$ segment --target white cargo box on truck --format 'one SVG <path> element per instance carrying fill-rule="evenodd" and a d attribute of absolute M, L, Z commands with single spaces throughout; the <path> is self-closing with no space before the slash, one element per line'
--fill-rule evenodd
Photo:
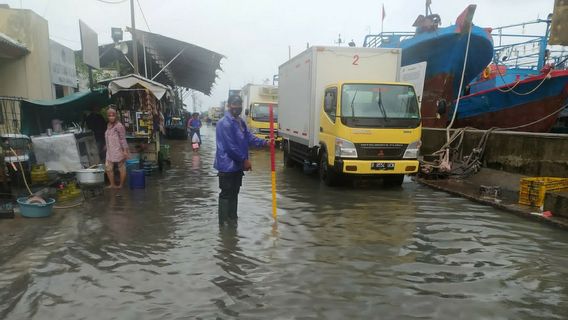
<path fill-rule="evenodd" d="M 311 148 L 319 144 L 319 131 L 320 109 L 322 105 L 323 94 L 326 86 L 341 81 L 351 80 L 356 81 L 389 82 L 398 82 L 400 77 L 401 57 L 401 49 L 336 47 L 326 47 L 319 46 L 310 48 L 296 56 L 279 67 L 279 103 L 280 109 L 278 118 L 280 133 L 283 137 L 307 146 Z"/>
<path fill-rule="evenodd" d="M 277 104 L 278 98 L 278 87 L 273 85 L 266 85 L 250 84 L 246 84 L 241 90 L 241 96 L 243 100 L 243 107 L 245 110 L 250 108 L 250 106 L 253 102 L 260 103 L 273 103 Z"/>

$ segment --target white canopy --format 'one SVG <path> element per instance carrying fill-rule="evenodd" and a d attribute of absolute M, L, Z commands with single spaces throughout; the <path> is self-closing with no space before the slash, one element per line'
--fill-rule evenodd
<path fill-rule="evenodd" d="M 159 100 L 168 92 L 169 88 L 166 86 L 138 75 L 132 74 L 131 75 L 100 81 L 100 83 L 108 83 L 108 90 L 112 95 L 120 91 L 128 91 L 137 85 L 139 85 L 148 90 Z"/>

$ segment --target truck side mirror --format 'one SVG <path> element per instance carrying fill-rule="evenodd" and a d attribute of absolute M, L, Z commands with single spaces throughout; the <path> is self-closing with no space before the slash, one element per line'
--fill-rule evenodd
<path fill-rule="evenodd" d="M 245 111 L 245 115 L 248 116 L 250 113 L 249 109 L 246 109 Z"/>

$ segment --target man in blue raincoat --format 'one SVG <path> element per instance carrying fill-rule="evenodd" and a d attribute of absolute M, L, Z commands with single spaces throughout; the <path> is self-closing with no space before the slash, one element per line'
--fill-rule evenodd
<path fill-rule="evenodd" d="M 254 136 L 248 129 L 245 122 L 240 116 L 242 112 L 242 101 L 241 97 L 237 95 L 232 95 L 228 101 L 228 109 L 222 119 L 217 123 L 216 132 L 216 154 L 214 166 L 218 171 L 220 192 L 218 212 L 219 218 L 219 224 L 222 225 L 227 222 L 235 225 L 238 218 L 237 214 L 238 198 L 244 172 L 252 169 L 249 157 L 249 146 L 263 147 L 267 146 L 267 142 Z"/>

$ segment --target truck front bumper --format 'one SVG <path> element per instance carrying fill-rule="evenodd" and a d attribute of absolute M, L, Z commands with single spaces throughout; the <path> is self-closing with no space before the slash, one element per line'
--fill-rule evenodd
<path fill-rule="evenodd" d="M 257 133 L 255 134 L 254 134 L 257 138 L 262 139 L 268 141 L 270 140 L 270 136 L 267 134 L 261 133 Z M 280 142 L 282 141 L 282 137 L 280 136 L 275 136 L 275 140 L 276 142 Z"/>
<path fill-rule="evenodd" d="M 410 174 L 418 172 L 419 163 L 418 160 L 385 160 L 383 161 L 377 160 L 335 159 L 334 168 L 338 173 L 358 175 L 381 175 L 385 174 L 389 175 L 396 174 Z M 389 169 L 373 169 L 373 166 L 378 163 L 387 164 L 394 164 L 394 167 L 389 167 Z"/>

